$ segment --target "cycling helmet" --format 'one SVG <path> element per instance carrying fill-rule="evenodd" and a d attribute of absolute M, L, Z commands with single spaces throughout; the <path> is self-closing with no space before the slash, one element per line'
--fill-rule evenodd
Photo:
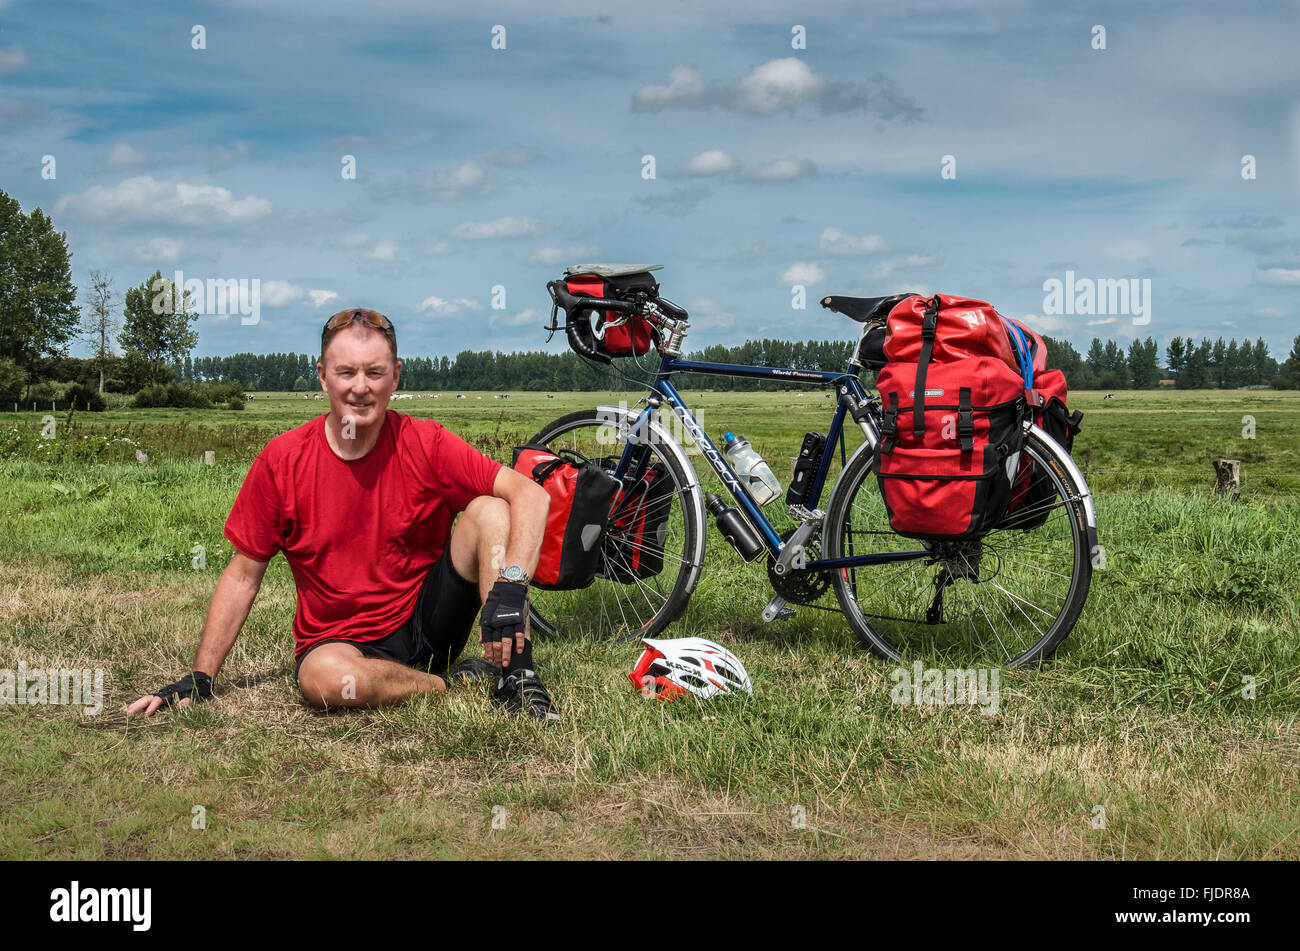
<path fill-rule="evenodd" d="M 740 661 L 730 652 L 714 642 L 697 636 L 665 640 L 643 639 L 645 649 L 628 678 L 647 696 L 667 701 L 687 693 L 706 698 L 743 691 L 752 694 L 749 677 Z"/>

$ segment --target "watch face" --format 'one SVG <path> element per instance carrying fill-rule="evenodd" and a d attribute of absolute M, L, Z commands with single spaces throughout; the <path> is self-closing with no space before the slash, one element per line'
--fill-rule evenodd
<path fill-rule="evenodd" d="M 502 574 L 506 580 L 513 581 L 522 581 L 525 575 L 524 569 L 517 565 L 511 565 L 503 570 Z"/>

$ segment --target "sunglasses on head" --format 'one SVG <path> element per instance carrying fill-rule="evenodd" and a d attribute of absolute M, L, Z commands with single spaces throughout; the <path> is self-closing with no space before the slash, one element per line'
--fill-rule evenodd
<path fill-rule="evenodd" d="M 353 309 L 338 312 L 329 319 L 324 328 L 326 332 L 339 330 L 354 323 L 362 323 L 384 333 L 392 333 L 394 329 L 392 324 L 386 316 L 370 309 Z"/>

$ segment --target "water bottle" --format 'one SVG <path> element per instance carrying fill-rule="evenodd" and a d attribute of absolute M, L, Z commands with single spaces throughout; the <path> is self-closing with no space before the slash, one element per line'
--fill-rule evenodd
<path fill-rule="evenodd" d="M 752 498 L 760 505 L 766 505 L 780 494 L 780 484 L 767 464 L 744 437 L 737 437 L 733 432 L 726 432 L 724 436 L 725 444 L 724 452 L 735 470 L 741 482 L 747 487 Z"/>
<path fill-rule="evenodd" d="M 755 535 L 739 512 L 726 506 L 722 499 L 714 493 L 706 493 L 706 508 L 714 515 L 719 532 L 736 550 L 746 562 L 751 562 L 764 552 L 764 546 L 761 540 Z"/>

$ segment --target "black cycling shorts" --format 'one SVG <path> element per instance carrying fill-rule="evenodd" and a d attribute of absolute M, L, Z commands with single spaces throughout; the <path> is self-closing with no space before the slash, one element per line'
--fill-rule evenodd
<path fill-rule="evenodd" d="M 465 648 L 476 618 L 482 606 L 477 583 L 465 580 L 454 570 L 449 546 L 430 569 L 421 587 L 411 617 L 395 631 L 378 640 L 361 642 L 338 638 L 322 641 L 308 649 L 296 663 L 295 677 L 310 652 L 325 643 L 352 643 L 364 656 L 378 657 L 440 675 L 444 674 Z"/>

